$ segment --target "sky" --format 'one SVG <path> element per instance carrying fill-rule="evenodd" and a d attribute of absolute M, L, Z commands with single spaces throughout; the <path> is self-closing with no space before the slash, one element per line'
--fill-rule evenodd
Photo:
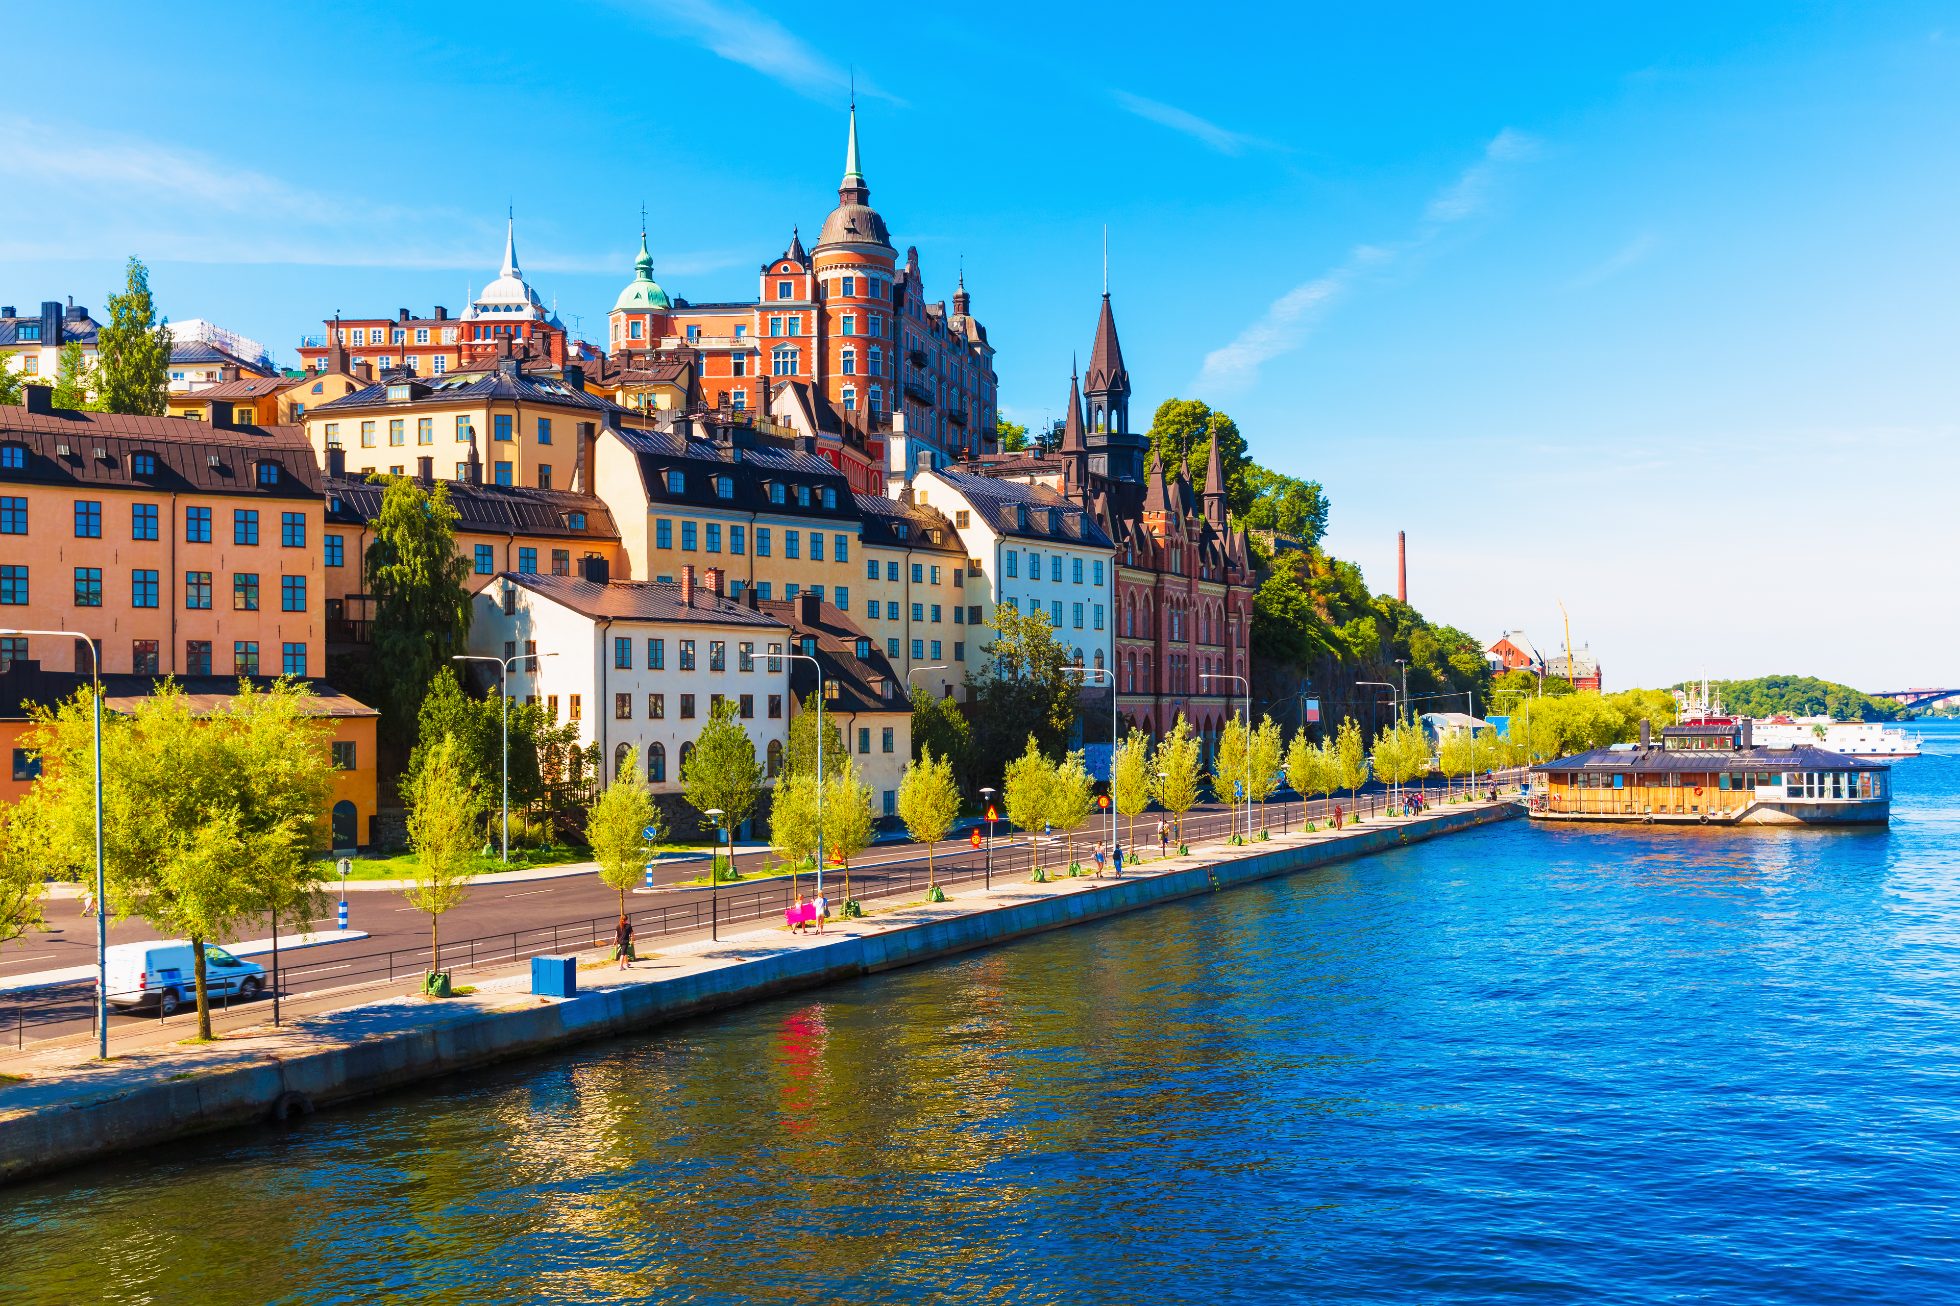
<path fill-rule="evenodd" d="M 1165 397 L 1201 398 L 1236 418 L 1260 462 L 1322 483 L 1333 505 L 1328 547 L 1392 590 L 1397 530 L 1408 531 L 1410 600 L 1428 616 L 1487 639 L 1520 628 L 1544 651 L 1585 644 L 1601 659 L 1608 688 L 1777 673 L 1814 674 L 1872 690 L 1960 683 L 1960 243 L 1960 12 L 1948 5 L 1322 6 L 1124 4 L 919 6 L 880 22 L 826 21 L 826 9 L 695 0 L 387 5 L 354 0 L 302 23 L 270 22 L 263 6 L 93 6 L 88 23 L 47 5 L 8 16 L 12 96 L 0 115 L 0 302 L 70 297 L 99 311 L 131 253 L 148 261 L 163 308 L 263 339 L 283 362 L 324 317 L 459 306 L 496 271 L 508 205 L 527 277 L 576 329 L 602 340 L 605 312 L 630 276 L 643 203 L 661 283 L 693 301 L 754 296 L 757 268 L 834 204 L 854 83 L 868 180 L 897 246 L 917 245 L 929 296 L 948 297 L 961 267 L 997 354 L 1002 412 L 1032 425 L 1063 410 L 1072 355 L 1087 355 L 1106 266 L 1141 425 Z"/>

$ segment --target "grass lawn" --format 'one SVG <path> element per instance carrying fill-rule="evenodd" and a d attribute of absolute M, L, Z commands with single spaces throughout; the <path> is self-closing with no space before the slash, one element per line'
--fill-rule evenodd
<path fill-rule="evenodd" d="M 510 863 L 506 866 L 494 852 L 487 857 L 479 856 L 472 873 L 479 874 L 508 870 L 521 870 L 588 861 L 592 857 L 588 849 L 565 846 L 555 846 L 536 850 L 512 850 Z M 353 857 L 349 880 L 404 880 L 412 878 L 419 861 L 418 854 L 410 852 L 388 857 Z M 329 859 L 327 869 L 329 882 L 336 878 L 333 861 Z"/>

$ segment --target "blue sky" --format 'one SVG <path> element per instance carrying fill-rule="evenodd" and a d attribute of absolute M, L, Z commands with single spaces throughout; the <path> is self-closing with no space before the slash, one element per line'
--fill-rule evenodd
<path fill-rule="evenodd" d="M 931 294 L 949 294 L 959 261 L 999 353 L 1003 410 L 1034 422 L 1060 411 L 1071 352 L 1087 352 L 1102 277 L 1102 228 L 1140 422 L 1164 396 L 1201 397 L 1235 415 L 1262 461 L 1324 482 L 1335 507 L 1330 546 L 1391 587 L 1395 530 L 1409 530 L 1411 598 L 1429 615 L 1488 637 L 1515 626 L 1553 648 L 1561 600 L 1615 687 L 1708 674 L 1815 673 L 1878 690 L 1960 677 L 1960 389 L 1954 307 L 1960 303 L 1960 15 L 1949 6 L 1650 6 L 1610 15 L 1570 6 L 1297 9 L 1275 23 L 1268 6 L 1104 6 L 919 7 L 877 25 L 825 26 L 822 8 L 625 0 L 581 6 L 355 4 L 302 21 L 272 20 L 263 6 L 107 7 L 87 23 L 45 6 L 13 13 L 0 181 L 12 203 L 0 241 L 0 301 L 70 296 L 99 309 L 127 253 L 144 255 L 170 314 L 208 317 L 266 341 L 282 356 L 325 315 L 459 304 L 495 270 L 506 203 L 517 208 L 520 256 L 535 285 L 592 336 L 630 270 L 641 202 L 649 205 L 657 275 L 673 293 L 701 300 L 754 294 L 754 271 L 797 224 L 813 232 L 835 196 L 850 75 L 857 76 L 867 176 L 899 246 L 917 244 Z"/>

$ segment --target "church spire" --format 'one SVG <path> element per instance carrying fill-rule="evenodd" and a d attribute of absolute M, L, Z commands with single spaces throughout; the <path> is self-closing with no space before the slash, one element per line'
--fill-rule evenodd
<path fill-rule="evenodd" d="M 506 244 L 501 271 L 501 276 L 521 279 L 514 247 L 514 206 L 507 211 L 507 233 Z"/>
<path fill-rule="evenodd" d="M 1091 425 L 1096 431 L 1127 432 L 1127 404 L 1131 393 L 1130 382 L 1122 357 L 1109 295 L 1104 291 L 1085 388 L 1090 410 Z"/>
<path fill-rule="evenodd" d="M 1226 527 L 1227 504 L 1227 490 L 1218 435 L 1214 424 L 1205 477 L 1205 486 L 1202 497 L 1204 516 L 1210 524 L 1222 531 Z"/>
<path fill-rule="evenodd" d="M 854 184 L 859 187 L 864 187 L 865 181 L 860 165 L 860 155 L 854 98 L 850 106 L 848 129 L 847 152 L 842 186 L 849 187 Z"/>

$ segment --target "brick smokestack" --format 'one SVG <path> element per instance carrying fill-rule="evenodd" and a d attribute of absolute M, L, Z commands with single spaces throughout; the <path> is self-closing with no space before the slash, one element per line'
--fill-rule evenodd
<path fill-rule="evenodd" d="M 682 568 L 679 585 L 681 598 L 684 605 L 691 607 L 693 603 L 695 587 L 695 574 L 694 567 L 690 564 L 685 564 Z"/>
<path fill-rule="evenodd" d="M 1397 596 L 1398 602 L 1407 604 L 1406 561 L 1406 531 L 1398 531 L 1398 565 Z"/>

